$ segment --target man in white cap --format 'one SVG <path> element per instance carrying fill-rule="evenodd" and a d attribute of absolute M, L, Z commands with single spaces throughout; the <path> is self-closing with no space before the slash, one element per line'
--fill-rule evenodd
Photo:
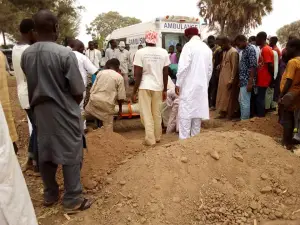
<path fill-rule="evenodd" d="M 137 51 L 134 60 L 134 72 L 136 81 L 133 93 L 133 102 L 136 102 L 136 95 L 138 90 L 140 114 L 142 122 L 145 127 L 145 140 L 143 144 L 147 146 L 152 146 L 160 142 L 162 134 L 162 119 L 160 109 L 162 101 L 166 100 L 167 95 L 168 73 L 168 68 L 170 64 L 169 56 L 166 50 L 156 46 L 159 34 L 153 31 L 148 31 L 145 36 L 146 47 Z"/>
<path fill-rule="evenodd" d="M 118 54 L 118 59 L 120 62 L 120 69 L 124 79 L 126 92 L 128 91 L 129 87 L 129 80 L 128 76 L 129 72 L 130 56 L 130 55 L 129 51 L 125 49 L 126 46 L 124 41 L 121 41 L 119 44 L 119 50 L 120 50 Z"/>
<path fill-rule="evenodd" d="M 199 36 L 199 32 L 196 27 L 185 29 L 185 36 L 190 40 L 184 47 L 181 54 L 178 67 L 176 87 L 176 94 L 179 95 L 179 139 L 187 139 L 200 133 L 201 124 L 201 120 L 209 119 L 208 89 L 208 87 L 212 74 L 212 64 L 213 62 L 211 49 L 203 42 L 201 40 Z"/>

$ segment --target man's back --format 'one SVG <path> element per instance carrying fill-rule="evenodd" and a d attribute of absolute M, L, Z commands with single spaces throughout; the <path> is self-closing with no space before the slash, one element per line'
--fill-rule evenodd
<path fill-rule="evenodd" d="M 163 68 L 170 65 L 170 61 L 168 53 L 166 50 L 159 47 L 146 47 L 137 51 L 134 60 L 134 66 L 138 66 L 143 68 L 143 72 L 142 79 L 139 89 L 143 89 L 155 91 L 163 91 L 164 86 L 163 85 Z"/>
<path fill-rule="evenodd" d="M 76 57 L 72 51 L 60 45 L 50 42 L 39 42 L 26 49 L 23 55 L 21 65 L 27 77 L 28 88 L 30 104 L 32 107 L 46 102 L 50 102 L 54 103 L 67 111 L 71 111 L 76 105 L 76 103 L 73 96 L 81 95 L 85 89 L 81 74 L 80 74 Z"/>
<path fill-rule="evenodd" d="M 126 95 L 124 87 L 124 80 L 122 76 L 118 73 L 113 70 L 103 70 L 98 73 L 96 80 L 91 90 L 91 100 L 94 101 L 102 101 L 114 106 L 115 104 L 117 99 L 125 99 Z"/>
<path fill-rule="evenodd" d="M 100 119 L 104 119 L 107 114 L 113 115 L 117 99 L 118 100 L 122 100 L 126 99 L 126 95 L 123 77 L 118 73 L 113 70 L 107 69 L 109 70 L 104 70 L 99 72 L 97 76 L 96 80 L 91 90 L 90 99 L 85 109 L 89 113 L 94 116 Z"/>

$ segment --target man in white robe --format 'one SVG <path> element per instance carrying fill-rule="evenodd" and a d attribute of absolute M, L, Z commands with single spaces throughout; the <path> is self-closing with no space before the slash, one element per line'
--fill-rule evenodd
<path fill-rule="evenodd" d="M 179 139 L 187 139 L 200 133 L 201 125 L 201 120 L 205 120 L 209 119 L 208 87 L 212 74 L 213 65 L 212 50 L 203 42 L 202 42 L 199 36 L 199 32 L 196 27 L 185 29 L 185 36 L 190 40 L 184 47 L 181 54 L 178 68 L 176 88 L 176 94 L 179 95 Z"/>
<path fill-rule="evenodd" d="M 0 225 L 38 225 L 34 210 L 27 187 L 14 150 L 10 136 L 5 116 L 0 101 L 0 172 Z"/>
<path fill-rule="evenodd" d="M 92 41 L 91 40 L 88 44 L 89 48 L 86 52 L 85 54 L 95 66 L 95 67 L 100 68 L 100 64 L 102 57 L 102 56 L 101 52 L 97 49 L 95 47 L 95 43 Z"/>
<path fill-rule="evenodd" d="M 97 73 L 98 70 L 96 66 L 83 54 L 84 48 L 84 44 L 79 40 L 75 40 L 71 43 L 71 47 L 78 61 L 79 70 L 81 74 L 85 87 L 87 87 L 87 80 L 88 74 L 93 74 Z M 86 93 L 84 93 L 82 102 L 80 103 L 80 107 L 84 122 L 83 120 L 84 131 L 85 129 L 86 131 L 86 121 L 84 117 L 84 99 L 86 95 Z"/>

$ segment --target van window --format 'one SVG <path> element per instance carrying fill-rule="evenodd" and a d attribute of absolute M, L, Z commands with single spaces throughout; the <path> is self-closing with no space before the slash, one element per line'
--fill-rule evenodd
<path fill-rule="evenodd" d="M 176 48 L 176 44 L 180 43 L 182 46 L 187 42 L 184 36 L 184 34 L 176 33 L 162 33 L 162 47 L 168 50 L 169 46 L 174 45 Z"/>

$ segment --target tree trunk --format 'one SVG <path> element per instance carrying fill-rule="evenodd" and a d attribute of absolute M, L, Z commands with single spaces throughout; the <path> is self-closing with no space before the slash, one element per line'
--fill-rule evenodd
<path fill-rule="evenodd" d="M 5 47 L 6 45 L 6 38 L 5 33 L 6 32 L 2 31 L 2 35 L 4 44 Z"/>
<path fill-rule="evenodd" d="M 225 34 L 225 20 L 222 20 L 220 24 L 221 28 L 220 32 L 222 36 Z"/>

